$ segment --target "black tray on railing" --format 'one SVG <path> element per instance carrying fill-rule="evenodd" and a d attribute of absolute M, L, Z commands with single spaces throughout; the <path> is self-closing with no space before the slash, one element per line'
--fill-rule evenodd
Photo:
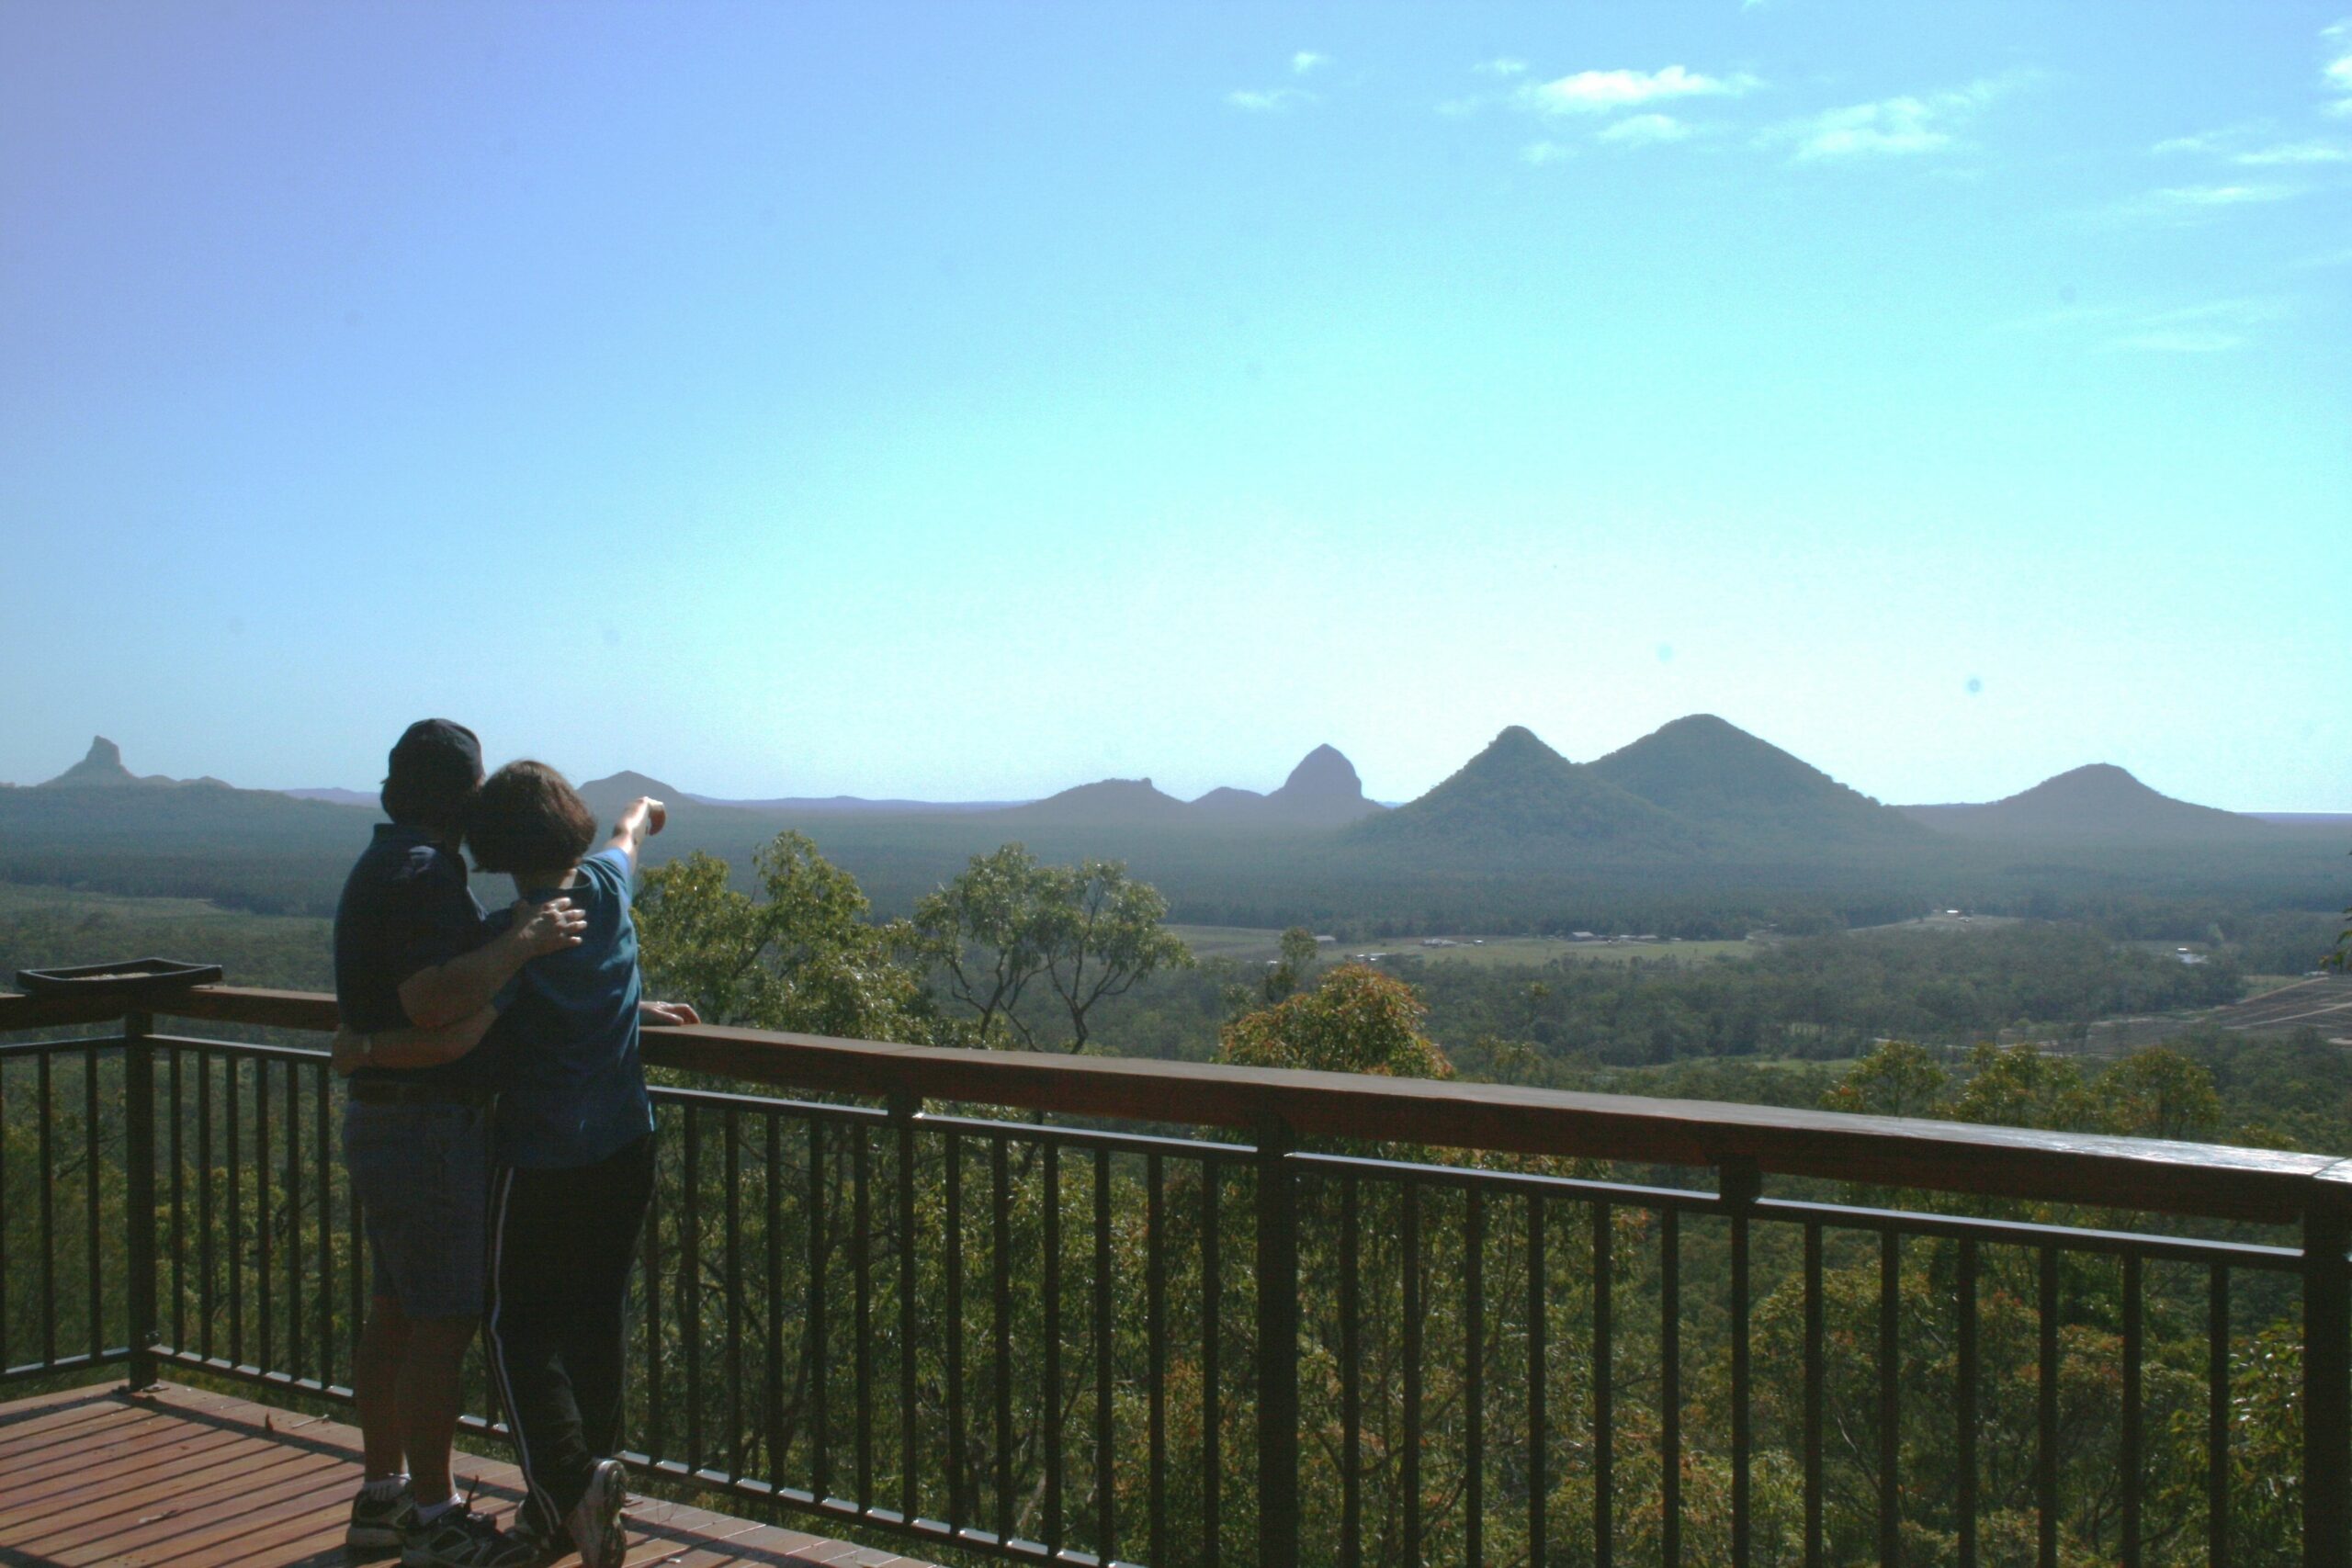
<path fill-rule="evenodd" d="M 182 990 L 195 986 L 219 983 L 224 976 L 220 964 L 200 964 L 152 957 L 141 959 L 46 970 L 19 970 L 16 976 L 17 985 L 25 995 L 61 997 L 141 998 Z"/>

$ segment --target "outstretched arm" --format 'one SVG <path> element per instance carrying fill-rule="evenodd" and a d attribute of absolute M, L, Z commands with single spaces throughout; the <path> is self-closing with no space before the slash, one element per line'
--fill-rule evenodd
<path fill-rule="evenodd" d="M 457 1022 L 436 1029 L 410 1029 L 370 1034 L 356 1032 L 345 1027 L 338 1031 L 333 1041 L 331 1066 L 338 1075 L 347 1075 L 361 1067 L 415 1068 L 440 1065 L 464 1056 L 478 1045 L 498 1016 L 494 1009 L 484 1007 Z"/>
<path fill-rule="evenodd" d="M 488 1006 L 508 981 L 529 959 L 580 944 L 587 918 L 567 899 L 560 898 L 542 904 L 519 899 L 513 908 L 513 921 L 505 931 L 470 952 L 407 977 L 397 989 L 402 1009 L 416 1030 L 430 1031 L 455 1024 Z"/>
<path fill-rule="evenodd" d="M 661 831 L 666 821 L 666 807 L 656 798 L 640 796 L 622 813 L 606 843 L 606 849 L 619 851 L 626 858 L 632 873 L 636 870 L 639 850 L 644 839 Z"/>

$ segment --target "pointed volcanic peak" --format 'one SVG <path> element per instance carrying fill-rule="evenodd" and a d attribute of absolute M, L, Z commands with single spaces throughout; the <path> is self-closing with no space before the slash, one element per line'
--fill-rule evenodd
<path fill-rule="evenodd" d="M 39 788 L 69 788 L 175 787 L 181 782 L 159 775 L 142 777 L 132 774 L 123 763 L 118 744 L 103 737 L 95 737 L 84 759 Z"/>
<path fill-rule="evenodd" d="M 1386 809 L 1365 796 L 1360 777 L 1351 761 L 1329 743 L 1317 746 L 1292 772 L 1283 784 L 1266 798 L 1274 813 L 1290 819 L 1338 825 L 1378 813 Z"/>
<path fill-rule="evenodd" d="M 1971 837 L 2094 840 L 2183 840 L 2259 838 L 2277 829 L 2258 818 L 2178 800 L 2154 790 L 2120 766 L 2097 762 L 2062 773 L 2017 795 L 1988 804 L 1905 807 L 1905 813 L 1937 829 Z"/>
<path fill-rule="evenodd" d="M 1010 821 L 1090 824 L 1159 823 L 1176 819 L 1187 810 L 1185 803 L 1159 790 L 1148 777 L 1135 780 L 1107 779 L 1067 789 L 1048 797 L 991 815 Z"/>
<path fill-rule="evenodd" d="M 1857 840 L 1875 843 L 1920 838 L 1919 826 L 1902 812 L 1848 787 L 1793 755 L 1713 715 L 1695 715 L 1678 719 L 1590 764 L 1593 773 L 1734 843 L 1821 845 Z"/>
<path fill-rule="evenodd" d="M 1236 821 L 1272 822 L 1304 826 L 1338 827 L 1385 809 L 1364 796 L 1360 778 L 1351 763 L 1336 749 L 1325 743 L 1308 753 L 1292 771 L 1283 784 L 1267 795 L 1230 786 L 1213 790 L 1191 803 L 1191 809 L 1197 815 Z"/>
<path fill-rule="evenodd" d="M 1697 833 L 1683 820 L 1583 766 L 1570 762 L 1521 726 L 1504 729 L 1485 750 L 1444 781 L 1413 802 L 1359 822 L 1348 830 L 1349 839 L 1369 845 L 1439 850 L 1471 858 L 1522 857 L 1531 851 L 1607 862 L 1680 854 L 1696 846 Z"/>

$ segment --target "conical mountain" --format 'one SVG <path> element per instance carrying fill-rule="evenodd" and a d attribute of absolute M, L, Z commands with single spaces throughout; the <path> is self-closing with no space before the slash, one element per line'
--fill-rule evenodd
<path fill-rule="evenodd" d="M 1711 714 L 1681 717 L 1589 765 L 1593 773 L 1729 842 L 1759 846 L 1917 840 L 1918 825 L 1900 812 L 1846 786 L 1802 760 Z"/>
<path fill-rule="evenodd" d="M 103 737 L 95 737 L 84 759 L 40 787 L 66 788 L 110 788 L 129 786 L 171 786 L 180 782 L 158 775 L 142 777 L 132 774 L 123 763 L 118 744 Z"/>
<path fill-rule="evenodd" d="M 2025 791 L 1989 804 L 1906 807 L 1905 813 L 1939 829 L 1974 837 L 2093 840 L 2168 840 L 2258 838 L 2272 831 L 2272 826 L 2254 818 L 2178 800 L 2154 790 L 2120 766 L 2098 762 L 2058 774 Z"/>
<path fill-rule="evenodd" d="M 1512 726 L 1444 782 L 1412 802 L 1358 823 L 1348 830 L 1348 838 L 1368 845 L 1442 849 L 1473 858 L 1520 856 L 1531 852 L 1611 860 L 1679 854 L 1694 846 L 1698 834 L 1674 815 L 1559 755 L 1524 727 Z"/>

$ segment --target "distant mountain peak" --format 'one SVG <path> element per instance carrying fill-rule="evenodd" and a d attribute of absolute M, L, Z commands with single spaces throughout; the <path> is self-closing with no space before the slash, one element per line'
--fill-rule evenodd
<path fill-rule="evenodd" d="M 1689 823 L 1603 777 L 1596 769 L 1574 764 L 1522 725 L 1509 726 L 1456 772 L 1417 800 L 1363 822 L 1351 832 L 1366 842 L 1446 844 L 1459 852 L 1491 860 L 1509 860 L 1534 844 L 1565 847 L 1580 855 L 1600 858 L 1679 854 L 1695 840 Z"/>
<path fill-rule="evenodd" d="M 84 759 L 56 777 L 46 782 L 45 787 L 112 787 L 141 784 L 168 784 L 177 782 L 161 777 L 142 778 L 132 774 L 123 763 L 119 745 L 103 736 L 95 737 Z"/>
<path fill-rule="evenodd" d="M 1715 831 L 1754 842 L 1824 845 L 1840 841 L 1917 837 L 1917 825 L 1901 813 L 1863 795 L 1801 759 L 1714 715 L 1698 714 L 1679 718 L 1590 764 L 1595 773 L 1655 805 Z"/>
<path fill-rule="evenodd" d="M 2117 764 L 2096 762 L 2067 770 L 2025 790 L 1988 804 L 1906 808 L 1914 818 L 1948 831 L 1979 835 L 2114 840 L 2118 839 L 2170 840 L 2259 835 L 2270 831 L 2270 826 L 2252 818 L 2166 796 Z"/>

